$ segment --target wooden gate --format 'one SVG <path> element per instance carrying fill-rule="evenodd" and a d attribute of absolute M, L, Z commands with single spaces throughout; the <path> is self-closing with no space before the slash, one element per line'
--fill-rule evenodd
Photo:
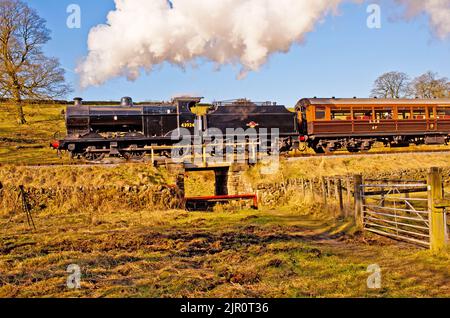
<path fill-rule="evenodd" d="M 426 247 L 430 247 L 430 211 L 427 190 L 428 192 L 427 182 L 423 181 L 387 180 L 365 180 L 365 184 L 361 184 L 362 214 L 362 221 L 364 229 L 368 231 L 395 239 L 420 245 Z"/>

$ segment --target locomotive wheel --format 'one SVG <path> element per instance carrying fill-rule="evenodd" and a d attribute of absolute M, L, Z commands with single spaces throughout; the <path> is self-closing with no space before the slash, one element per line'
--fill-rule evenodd
<path fill-rule="evenodd" d="M 122 155 L 126 160 L 141 160 L 145 158 L 146 152 L 144 151 L 125 151 L 127 152 L 123 152 Z"/>
<path fill-rule="evenodd" d="M 312 149 L 314 150 L 316 154 L 324 154 L 325 152 L 324 148 L 320 147 L 316 147 Z"/>
<path fill-rule="evenodd" d="M 319 144 L 320 142 L 320 140 L 318 140 L 311 142 L 309 145 L 310 148 L 313 149 L 316 154 L 324 154 L 325 152 L 325 150 L 323 146 Z"/>
<path fill-rule="evenodd" d="M 98 162 L 104 159 L 105 158 L 105 154 L 104 153 L 86 152 L 82 154 L 82 156 L 86 161 L 93 162 Z"/>
<path fill-rule="evenodd" d="M 360 152 L 360 149 L 356 147 L 347 147 L 347 151 L 351 153 L 356 153 Z"/>

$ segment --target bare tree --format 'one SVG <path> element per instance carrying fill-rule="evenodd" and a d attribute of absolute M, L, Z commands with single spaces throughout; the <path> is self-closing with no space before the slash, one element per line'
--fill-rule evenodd
<path fill-rule="evenodd" d="M 50 32 L 45 25 L 46 21 L 39 16 L 36 11 L 20 0 L 0 0 L 0 97 L 7 98 L 13 101 L 16 106 L 18 123 L 22 124 L 26 122 L 23 110 L 23 99 L 52 99 L 65 96 L 71 89 L 65 82 L 65 71 L 60 66 L 58 59 L 46 57 L 43 53 L 42 46 L 50 40 Z"/>
<path fill-rule="evenodd" d="M 414 79 L 410 85 L 410 91 L 412 96 L 420 98 L 441 98 L 450 97 L 450 83 L 448 79 L 444 77 L 440 79 L 438 74 L 430 71 Z"/>
<path fill-rule="evenodd" d="M 378 77 L 374 84 L 371 95 L 372 97 L 383 98 L 397 98 L 406 97 L 408 93 L 409 78 L 407 74 L 400 72 L 388 72 Z"/>

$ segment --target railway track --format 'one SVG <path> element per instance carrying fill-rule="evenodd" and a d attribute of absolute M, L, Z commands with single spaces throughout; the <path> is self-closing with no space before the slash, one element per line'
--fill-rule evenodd
<path fill-rule="evenodd" d="M 396 152 L 389 151 L 385 151 L 365 153 L 354 153 L 340 152 L 329 154 L 303 154 L 296 156 L 283 157 L 289 162 L 292 162 L 320 158 L 353 158 L 362 157 L 385 156 L 394 156 L 416 154 L 430 155 L 435 154 L 450 154 L 450 149 L 438 149 L 436 150 L 426 150 L 394 151 Z M 146 159 L 139 161 L 132 162 L 121 159 L 111 158 L 113 159 L 107 159 L 97 163 L 76 161 L 76 162 L 53 163 L 31 164 L 9 163 L 0 163 L 0 167 L 5 166 L 23 167 L 32 168 L 61 167 L 113 167 L 121 165 L 134 165 L 151 164 L 151 159 Z M 172 164 L 169 160 L 165 160 L 159 161 L 159 165 Z"/>

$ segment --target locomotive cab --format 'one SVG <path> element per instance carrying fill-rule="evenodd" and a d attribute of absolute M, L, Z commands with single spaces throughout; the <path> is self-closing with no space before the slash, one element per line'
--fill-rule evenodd
<path fill-rule="evenodd" d="M 179 127 L 183 129 L 186 133 L 188 130 L 191 135 L 194 135 L 200 131 L 202 127 L 202 121 L 201 117 L 193 113 L 192 109 L 198 105 L 204 97 L 178 97 L 174 99 L 174 102 L 177 106 L 179 117 Z"/>

